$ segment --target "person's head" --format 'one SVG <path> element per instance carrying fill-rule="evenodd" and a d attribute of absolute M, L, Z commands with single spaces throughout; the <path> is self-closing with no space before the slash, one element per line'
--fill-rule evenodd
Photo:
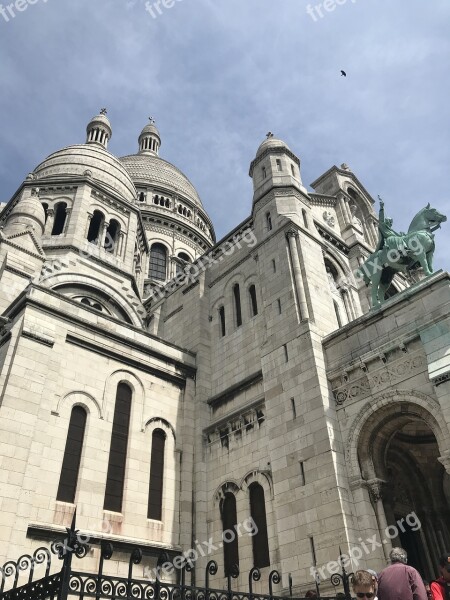
<path fill-rule="evenodd" d="M 440 557 L 439 562 L 439 567 L 440 573 L 443 578 L 445 581 L 450 583 L 450 553 L 448 553 Z"/>
<path fill-rule="evenodd" d="M 376 592 L 376 577 L 367 571 L 365 570 L 358 570 L 353 574 L 352 582 L 353 590 L 357 598 L 366 599 L 371 599 L 375 598 Z"/>
<path fill-rule="evenodd" d="M 393 219 L 391 218 L 387 218 L 386 217 L 385 222 L 388 227 L 392 227 L 393 223 Z"/>
<path fill-rule="evenodd" d="M 316 598 L 318 597 L 316 591 L 310 590 L 306 592 L 305 597 L 306 598 Z"/>
<path fill-rule="evenodd" d="M 407 553 L 403 548 L 399 547 L 395 547 L 389 552 L 389 557 L 391 564 L 400 563 L 407 564 Z"/>

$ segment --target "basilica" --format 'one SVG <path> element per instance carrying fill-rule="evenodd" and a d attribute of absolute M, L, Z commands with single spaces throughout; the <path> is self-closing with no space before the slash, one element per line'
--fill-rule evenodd
<path fill-rule="evenodd" d="M 126 549 L 138 545 L 145 558 L 140 571 L 154 567 L 162 550 L 173 560 L 194 548 L 196 556 L 191 578 L 213 559 L 218 563 L 215 587 L 223 587 L 234 564 L 240 567 L 236 585 L 246 589 L 248 571 L 256 566 L 265 574 L 276 568 L 282 575 L 277 592 L 283 596 L 290 583 L 299 596 L 319 578 L 324 590 L 331 588 L 329 564 L 343 551 L 352 557 L 351 568 L 383 569 L 392 544 L 406 548 L 411 563 L 428 579 L 435 577 L 438 556 L 450 548 L 450 274 L 437 270 L 431 275 L 396 275 L 381 307 L 371 308 L 369 289 L 355 274 L 378 244 L 378 216 L 374 199 L 348 165 L 332 166 L 306 189 L 299 156 L 280 139 L 269 133 L 248 162 L 254 197 L 248 199 L 248 217 L 218 242 L 211 220 L 192 182 L 161 155 L 162 137 L 153 120 L 138 135 L 136 154 L 118 158 L 107 150 L 113 129 L 104 109 L 88 123 L 85 143 L 70 145 L 49 155 L 25 178 L 0 215 L 0 565 L 64 535 L 76 511 L 78 528 L 92 541 L 86 564 L 98 565 L 100 541 L 110 541 L 117 552 L 106 568 L 115 573 L 127 573 Z"/>

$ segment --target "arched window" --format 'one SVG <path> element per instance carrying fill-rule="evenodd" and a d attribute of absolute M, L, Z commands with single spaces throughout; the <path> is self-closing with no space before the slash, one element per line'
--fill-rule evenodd
<path fill-rule="evenodd" d="M 233 291 L 235 307 L 236 322 L 236 326 L 238 327 L 242 325 L 241 301 L 240 298 L 240 289 L 239 284 L 235 284 L 233 287 Z"/>
<path fill-rule="evenodd" d="M 47 222 L 48 216 L 48 203 L 42 203 L 42 206 L 44 210 L 45 214 L 45 223 Z"/>
<path fill-rule="evenodd" d="M 54 221 L 52 230 L 51 235 L 59 235 L 63 233 L 66 220 L 66 213 L 67 205 L 65 202 L 61 202 L 56 205 L 55 210 Z"/>
<path fill-rule="evenodd" d="M 226 328 L 225 313 L 225 309 L 222 305 L 219 309 L 219 316 L 220 326 L 221 336 L 224 337 L 226 333 Z"/>
<path fill-rule="evenodd" d="M 98 243 L 98 239 L 101 233 L 101 229 L 103 225 L 104 221 L 104 216 L 102 212 L 98 210 L 95 210 L 91 219 L 87 236 L 88 243 L 89 242 L 96 244 Z"/>
<path fill-rule="evenodd" d="M 87 415 L 85 410 L 79 406 L 75 406 L 72 410 L 69 426 L 64 455 L 57 495 L 57 500 L 62 502 L 75 503 L 75 498 L 84 438 L 86 425 Z"/>
<path fill-rule="evenodd" d="M 262 568 L 270 565 L 268 538 L 264 491 L 261 485 L 257 483 L 252 483 L 249 488 L 250 496 L 250 511 L 255 527 L 256 533 L 252 536 L 253 550 L 253 562 L 255 567 Z"/>
<path fill-rule="evenodd" d="M 117 253 L 117 246 L 119 238 L 120 227 L 120 223 L 115 219 L 111 219 L 107 229 L 105 238 L 104 247 L 105 250 L 110 253 L 115 254 Z"/>
<path fill-rule="evenodd" d="M 156 243 L 152 245 L 150 255 L 150 262 L 149 277 L 153 279 L 162 280 L 166 280 L 167 264 L 167 252 L 165 247 L 162 244 Z"/>
<path fill-rule="evenodd" d="M 267 230 L 270 231 L 272 230 L 272 221 L 270 213 L 268 212 L 266 215 L 266 222 Z"/>
<path fill-rule="evenodd" d="M 249 295 L 250 299 L 251 311 L 252 316 L 256 316 L 258 313 L 257 300 L 256 293 L 256 289 L 255 285 L 252 284 L 249 288 Z"/>
<path fill-rule="evenodd" d="M 267 171 L 265 166 L 263 166 L 262 169 L 262 177 L 264 180 L 267 176 Z"/>
<path fill-rule="evenodd" d="M 233 565 L 239 566 L 238 536 L 236 531 L 237 523 L 236 496 L 231 492 L 227 492 L 222 502 L 221 509 L 221 513 L 223 529 L 223 538 L 224 560 L 225 576 L 231 575 Z"/>
<path fill-rule="evenodd" d="M 144 192 L 140 192 L 139 197 L 139 201 L 141 202 L 145 202 L 145 196 Z"/>
<path fill-rule="evenodd" d="M 184 264 L 176 263 L 176 273 L 177 275 L 183 273 L 184 268 L 185 264 L 189 263 L 191 262 L 191 258 L 185 252 L 181 252 L 178 254 L 178 258 L 182 260 Z"/>
<path fill-rule="evenodd" d="M 122 511 L 123 493 L 125 478 L 125 471 L 128 442 L 132 392 L 129 386 L 125 383 L 120 382 L 117 388 L 116 400 L 112 430 L 104 505 L 104 510 L 107 510 L 120 513 Z"/>
<path fill-rule="evenodd" d="M 164 470 L 164 456 L 166 435 L 160 428 L 153 431 L 152 440 L 150 478 L 149 489 L 148 512 L 148 518 L 161 521 L 162 517 L 163 480 Z"/>

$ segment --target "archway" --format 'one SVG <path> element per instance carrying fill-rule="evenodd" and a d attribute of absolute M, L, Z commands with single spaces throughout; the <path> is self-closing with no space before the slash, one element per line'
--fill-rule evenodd
<path fill-rule="evenodd" d="M 421 407 L 399 402 L 375 411 L 367 420 L 362 428 L 358 441 L 358 459 L 364 479 L 372 486 L 371 499 L 380 531 L 380 538 L 390 538 L 392 544 L 402 546 L 408 553 L 408 563 L 417 568 L 425 579 L 434 579 L 439 556 L 450 548 L 450 477 L 438 459 L 441 454 L 436 436 L 435 418 Z M 372 493 L 376 482 L 376 494 Z M 386 524 L 388 535 L 384 531 Z"/>

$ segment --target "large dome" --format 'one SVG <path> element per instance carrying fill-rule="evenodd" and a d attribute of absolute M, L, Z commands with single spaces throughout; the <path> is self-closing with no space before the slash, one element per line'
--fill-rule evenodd
<path fill-rule="evenodd" d="M 91 175 L 93 179 L 105 187 L 114 191 L 127 201 L 134 203 L 137 193 L 129 174 L 120 161 L 99 144 L 72 145 L 52 154 L 36 167 L 34 173 L 38 179 L 47 178 L 72 178 L 76 176 L 82 176 Z"/>
<path fill-rule="evenodd" d="M 193 185 L 189 180 L 177 167 L 154 154 L 142 153 L 140 154 L 130 155 L 120 158 L 120 160 L 136 185 L 159 185 L 167 190 L 171 190 L 184 196 L 199 207 L 203 208 L 201 201 Z"/>

